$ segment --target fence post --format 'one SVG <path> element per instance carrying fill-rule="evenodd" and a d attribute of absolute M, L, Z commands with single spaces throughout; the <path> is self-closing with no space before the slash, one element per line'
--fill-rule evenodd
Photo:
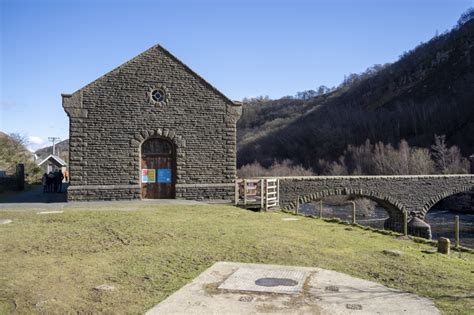
<path fill-rule="evenodd" d="M 234 194 L 235 200 L 235 205 L 238 205 L 239 197 L 239 181 L 237 178 L 235 181 L 235 190 Z"/>
<path fill-rule="evenodd" d="M 455 217 L 455 236 L 456 248 L 459 248 L 460 244 L 460 236 L 459 234 L 460 230 L 460 226 L 459 217 L 457 214 Z"/>
<path fill-rule="evenodd" d="M 406 237 L 408 234 L 408 216 L 406 211 L 404 211 L 403 214 L 403 232 Z"/>
<path fill-rule="evenodd" d="M 352 224 L 356 224 L 356 208 L 355 203 L 354 201 L 350 201 L 352 204 Z"/>
<path fill-rule="evenodd" d="M 321 220 L 323 216 L 323 201 L 321 198 L 320 203 L 320 211 L 319 216 Z"/>
<path fill-rule="evenodd" d="M 278 177 L 276 182 L 277 188 L 276 187 L 277 192 L 277 206 L 279 209 L 280 205 L 280 199 L 279 184 L 279 180 Z"/>
<path fill-rule="evenodd" d="M 247 201 L 247 181 L 245 178 L 243 182 L 244 186 L 244 207 L 246 207 Z"/>
<path fill-rule="evenodd" d="M 260 204 L 261 210 L 265 210 L 266 212 L 266 209 L 264 203 L 264 179 L 261 179 L 260 182 L 260 199 L 261 197 Z"/>
<path fill-rule="evenodd" d="M 296 214 L 298 215 L 299 205 L 300 201 L 300 197 L 298 194 L 297 199 L 295 213 Z"/>

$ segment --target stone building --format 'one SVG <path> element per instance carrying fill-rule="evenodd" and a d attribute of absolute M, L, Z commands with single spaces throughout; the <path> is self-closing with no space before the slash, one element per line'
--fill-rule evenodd
<path fill-rule="evenodd" d="M 232 199 L 236 174 L 236 123 L 241 113 L 241 106 L 230 100 L 161 46 L 156 45 L 72 94 L 62 94 L 63 107 L 70 119 L 70 185 L 68 189 L 68 200 L 97 200 L 155 198 L 205 199 Z"/>

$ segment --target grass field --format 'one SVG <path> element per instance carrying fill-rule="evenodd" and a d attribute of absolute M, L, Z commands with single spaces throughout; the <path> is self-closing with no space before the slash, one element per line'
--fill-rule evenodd
<path fill-rule="evenodd" d="M 474 253 L 454 253 L 450 256 L 422 252 L 433 248 L 428 245 L 343 225 L 310 218 L 302 218 L 298 221 L 282 221 L 289 214 L 277 213 L 255 213 L 230 206 L 216 205 L 144 205 L 129 211 L 126 205 L 108 206 L 92 209 L 85 204 L 83 209 L 67 210 L 61 214 L 39 215 L 30 210 L 0 211 L 0 219 L 13 219 L 13 223 L 0 226 L 0 313 L 14 312 L 19 314 L 42 313 L 142 313 L 153 306 L 190 281 L 217 261 L 227 261 L 322 267 L 338 271 L 431 298 L 444 313 L 465 314 L 474 312 Z M 403 256 L 395 257 L 381 253 L 385 249 L 397 249 L 403 252 Z M 115 291 L 96 291 L 94 287 L 107 283 L 116 287 Z"/>

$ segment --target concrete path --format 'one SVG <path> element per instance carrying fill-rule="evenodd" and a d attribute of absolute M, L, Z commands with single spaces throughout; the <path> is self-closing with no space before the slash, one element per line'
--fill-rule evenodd
<path fill-rule="evenodd" d="M 290 314 L 319 314 L 323 315 L 334 314 L 411 314 L 424 315 L 440 313 L 431 300 L 412 294 L 389 288 L 376 283 L 352 277 L 345 274 L 318 268 L 218 262 L 199 276 L 193 281 L 176 292 L 146 313 L 146 315 L 165 314 L 260 314 L 267 313 Z"/>
<path fill-rule="evenodd" d="M 118 210 L 129 211 L 136 210 L 145 205 L 187 205 L 206 204 L 206 202 L 193 201 L 189 200 L 167 199 L 123 200 L 112 201 L 66 202 L 66 194 L 52 193 L 42 193 L 42 187 L 38 186 L 23 192 L 15 193 L 11 195 L 0 197 L 0 211 L 4 211 L 47 210 L 67 210 L 71 209 L 82 210 Z"/>
<path fill-rule="evenodd" d="M 61 193 L 43 193 L 43 187 L 40 185 L 36 185 L 28 188 L 27 190 L 19 192 L 13 192 L 3 196 L 0 195 L 0 204 L 13 203 L 11 204 L 24 203 L 66 203 L 66 196 L 65 192 Z M 67 184 L 63 184 L 63 192 L 67 188 Z"/>
<path fill-rule="evenodd" d="M 70 209 L 93 210 L 134 210 L 144 205 L 185 205 L 208 204 L 231 204 L 230 200 L 213 200 L 199 201 L 172 199 L 154 199 L 132 200 L 100 201 L 67 202 L 67 198 L 66 193 L 43 193 L 43 188 L 41 185 L 31 186 L 28 190 L 20 192 L 14 192 L 3 195 L 0 194 L 0 211 L 21 210 L 27 210 L 31 209 L 40 210 L 55 210 Z M 63 191 L 67 190 L 67 185 L 63 184 Z"/>

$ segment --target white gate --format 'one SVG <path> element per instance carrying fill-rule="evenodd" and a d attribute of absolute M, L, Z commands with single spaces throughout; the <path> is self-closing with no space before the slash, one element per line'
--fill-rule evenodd
<path fill-rule="evenodd" d="M 248 208 L 257 208 L 265 211 L 279 209 L 279 180 L 275 178 L 264 178 L 260 179 L 237 179 L 235 186 L 235 204 Z"/>

